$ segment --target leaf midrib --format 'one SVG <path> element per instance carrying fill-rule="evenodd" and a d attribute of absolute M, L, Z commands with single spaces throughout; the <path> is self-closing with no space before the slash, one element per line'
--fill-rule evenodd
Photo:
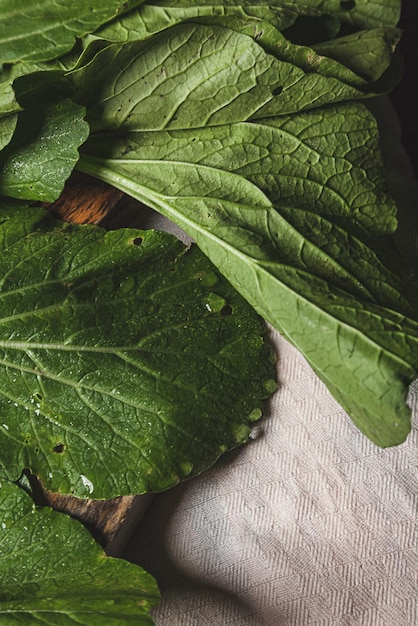
<path fill-rule="evenodd" d="M 179 217 L 173 220 L 179 224 L 189 224 L 193 230 L 200 232 L 206 238 L 211 239 L 234 256 L 239 257 L 243 263 L 253 272 L 255 266 L 271 280 L 272 276 L 263 266 L 262 262 L 254 259 L 213 234 L 210 230 L 204 229 L 197 223 L 186 217 L 179 211 L 164 201 L 161 196 L 157 194 L 152 190 L 139 183 L 117 173 L 105 167 L 99 159 L 95 167 L 94 158 L 82 155 L 77 167 L 80 171 L 97 177 L 106 182 L 111 182 L 118 188 L 167 216 Z M 409 363 L 398 356 L 372 339 L 362 331 L 339 319 L 329 313 L 304 296 L 296 294 L 299 298 L 328 318 L 351 330 L 365 339 L 375 347 L 388 354 L 397 362 L 411 367 Z M 289 286 L 275 278 L 284 289 L 294 295 L 295 293 Z M 292 337 L 291 341 L 295 347 L 301 351 L 296 338 Z M 282 328 L 281 332 L 287 337 L 287 334 Z M 264 311 L 260 314 L 265 315 Z"/>

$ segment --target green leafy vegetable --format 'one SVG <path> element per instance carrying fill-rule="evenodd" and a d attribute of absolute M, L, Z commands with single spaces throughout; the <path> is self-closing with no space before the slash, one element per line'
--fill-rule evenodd
<path fill-rule="evenodd" d="M 262 415 L 261 401 L 275 390 L 275 371 L 257 311 L 297 346 L 363 432 L 381 447 L 401 443 L 410 429 L 410 412 L 405 403 L 408 385 L 418 372 L 418 290 L 400 262 L 392 260 L 392 236 L 397 226 L 395 205 L 387 191 L 375 119 L 358 100 L 390 90 L 397 80 L 399 0 L 198 0 L 103 1 L 17 0 L 12 6 L 0 0 L 0 304 L 0 474 L 5 480 L 0 487 L 0 622 L 6 624 L 153 624 L 148 613 L 159 597 L 154 581 L 137 567 L 106 558 L 74 520 L 36 507 L 15 483 L 27 467 L 50 489 L 95 498 L 163 490 L 208 468 L 222 452 L 248 440 L 253 421 Z M 74 167 L 113 184 L 176 222 L 198 243 L 189 250 L 168 234 L 125 229 L 107 233 L 101 228 L 61 224 L 28 201 L 55 201 Z"/>
<path fill-rule="evenodd" d="M 188 0 L 163 0 L 154 4 L 148 2 L 98 30 L 95 35 L 113 41 L 125 42 L 144 39 L 168 28 L 186 21 L 227 27 L 252 37 L 270 53 L 283 62 L 291 63 L 308 73 L 318 74 L 337 79 L 361 90 L 366 89 L 366 82 L 372 83 L 380 78 L 389 67 L 400 35 L 399 30 L 395 28 L 398 16 L 387 11 L 383 23 L 375 20 L 371 23 L 367 20 L 355 20 L 356 26 L 361 29 L 338 37 L 341 25 L 348 13 L 352 16 L 352 11 L 341 11 L 341 3 L 326 3 L 313 7 L 306 3 L 294 4 L 279 2 L 274 3 L 261 1 L 256 3 L 231 0 L 221 3 L 208 1 L 191 4 Z M 310 94 L 314 102 L 317 88 L 310 84 L 303 87 L 314 90 Z M 389 82 L 397 79 L 391 76 Z M 354 95 L 347 92 L 346 97 Z M 388 87 L 382 82 L 383 89 Z"/>
<path fill-rule="evenodd" d="M 110 22 L 96 31 L 96 35 L 115 41 L 126 41 L 134 39 L 144 39 L 148 36 L 187 20 L 198 20 L 202 18 L 218 18 L 222 19 L 234 16 L 250 22 L 254 21 L 270 23 L 280 30 L 286 32 L 297 25 L 298 36 L 302 35 L 305 40 L 313 36 L 312 29 L 316 27 L 322 35 L 327 34 L 330 39 L 338 33 L 340 23 L 346 23 L 358 30 L 370 29 L 382 27 L 396 27 L 400 16 L 400 4 L 399 0 L 271 0 L 198 0 L 194 2 L 187 0 L 151 0 Z M 301 30 L 298 20 L 302 22 L 306 30 Z M 293 36 L 296 29 L 290 31 Z M 328 32 L 324 26 L 330 28 Z"/>
<path fill-rule="evenodd" d="M 0 0 L 0 63 L 11 63 L 24 60 L 35 62 L 57 58 L 70 50 L 73 46 L 76 38 L 91 32 L 108 20 L 122 11 L 140 4 L 141 0 L 132 0 L 125 2 L 118 0 L 91 0 L 87 3 L 83 0 L 74 0 L 70 3 L 64 0 L 45 0 L 41 2 L 33 2 L 33 0 L 15 0 L 12 4 L 6 0 Z"/>
<path fill-rule="evenodd" d="M 373 441 L 383 446 L 402 441 L 409 431 L 409 410 L 405 405 L 407 388 L 418 368 L 418 325 L 415 314 L 417 299 L 416 287 L 385 268 L 368 244 L 372 236 L 391 232 L 395 226 L 393 202 L 384 194 L 383 170 L 376 167 L 379 162 L 376 129 L 373 119 L 362 106 L 354 105 L 328 110 L 325 118 L 319 111 L 257 124 L 245 124 L 207 129 L 194 141 L 195 131 L 118 134 L 110 143 L 108 133 L 90 140 L 80 164 L 81 168 L 110 182 L 154 207 L 184 228 L 235 286 L 263 316 L 295 343 L 358 425 Z M 368 158 L 374 159 L 374 169 L 364 168 Z"/>
<path fill-rule="evenodd" d="M 261 417 L 261 400 L 274 390 L 274 368 L 262 336 L 262 322 L 245 301 L 220 276 L 195 246 L 187 253 L 182 243 L 164 232 L 123 230 L 106 233 L 101 228 L 65 225 L 50 218 L 44 211 L 23 209 L 0 225 L 2 245 L 0 299 L 1 305 L 0 334 L 0 465 L 2 474 L 16 480 L 25 466 L 33 470 L 50 489 L 103 499 L 122 494 L 162 490 L 209 467 L 222 452 L 248 440 L 252 421 Z"/>
<path fill-rule="evenodd" d="M 35 507 L 26 493 L 16 485 L 3 481 L 0 487 L 0 548 L 1 556 L 0 579 L 0 623 L 9 626 L 16 624 L 47 625 L 93 625 L 126 624 L 153 625 L 148 611 L 160 600 L 156 582 L 142 569 L 127 562 L 106 556 L 80 523 L 64 515 L 47 508 Z"/>
<path fill-rule="evenodd" d="M 8 83 L 0 84 L 0 150 L 2 150 L 11 140 L 15 131 L 18 117 L 17 113 L 20 109 L 20 107 L 16 101 L 12 86 Z"/>
<path fill-rule="evenodd" d="M 93 131 L 126 128 L 141 130 L 196 128 L 263 118 L 297 112 L 332 102 L 359 97 L 364 94 L 344 76 L 340 66 L 326 61 L 313 69 L 319 59 L 312 50 L 298 47 L 298 59 L 295 63 L 293 47 L 281 43 L 277 50 L 283 54 L 280 59 L 266 52 L 262 46 L 245 34 L 215 25 L 199 25 L 185 23 L 170 29 L 169 40 L 164 32 L 145 41 L 109 45 L 95 55 L 93 60 L 69 74 L 76 90 L 73 98 L 88 109 L 88 120 Z"/>
<path fill-rule="evenodd" d="M 84 40 L 83 51 L 73 70 L 68 71 L 69 97 L 86 109 L 91 132 L 77 167 L 115 185 L 179 223 L 258 312 L 280 329 L 301 351 L 363 431 L 380 446 L 402 442 L 409 429 L 409 411 L 404 404 L 407 387 L 417 370 L 416 287 L 387 267 L 389 238 L 396 228 L 396 209 L 386 190 L 375 121 L 361 104 L 336 104 L 376 94 L 394 80 L 393 54 L 398 38 L 399 1 L 341 2 L 336 0 L 293 2 L 202 1 L 193 5 L 183 0 L 144 2 L 110 21 Z M 29 94 L 41 77 L 34 74 L 15 81 L 16 90 Z M 31 196 L 23 186 L 21 196 L 13 190 L 14 181 L 2 191 L 19 197 L 42 198 L 42 182 Z M 59 194 L 60 184 L 47 197 Z M 47 176 L 53 178 L 53 162 Z M 13 148 L 14 138 L 4 154 Z"/>
<path fill-rule="evenodd" d="M 25 199 L 40 199 L 46 201 L 54 201 L 61 193 L 65 183 L 79 159 L 78 147 L 88 137 L 89 129 L 84 119 L 85 110 L 69 99 L 65 99 L 48 105 L 39 104 L 24 110 L 18 114 L 13 136 L 6 147 L 0 154 L 0 193 L 6 196 Z"/>
<path fill-rule="evenodd" d="M 13 136 L 16 126 L 17 122 L 17 116 L 18 115 L 14 114 L 9 116 L 0 117 L 0 150 L 2 150 L 11 140 Z"/>
<path fill-rule="evenodd" d="M 380 156 L 376 124 L 363 105 L 353 104 L 293 115 L 260 119 L 263 111 L 277 109 L 283 93 L 257 108 L 265 93 L 249 72 L 238 72 L 232 90 L 221 72 L 208 79 L 205 92 L 204 72 L 195 70 L 200 78 L 198 89 L 189 81 L 185 66 L 192 53 L 185 54 L 183 46 L 195 47 L 194 65 L 215 68 L 215 60 L 208 65 L 206 59 L 225 54 L 220 35 L 206 47 L 207 57 L 199 53 L 206 29 L 188 24 L 172 30 L 172 46 L 183 51 L 179 59 L 167 56 L 162 77 L 147 62 L 149 52 L 157 67 L 166 41 L 158 36 L 151 47 L 138 47 L 127 71 L 123 56 L 132 45 L 107 48 L 74 79 L 81 81 L 77 96 L 89 109 L 88 118 L 95 130 L 85 147 L 78 167 L 115 185 L 153 207 L 181 225 L 251 304 L 302 351 L 308 360 L 362 430 L 382 447 L 403 441 L 409 430 L 409 409 L 404 405 L 408 386 L 418 367 L 417 325 L 413 304 L 417 302 L 415 287 L 385 268 L 374 251 L 376 237 L 388 236 L 396 229 L 395 206 L 385 192 L 384 171 Z M 181 90 L 169 88 L 180 66 L 183 78 Z M 251 40 L 247 40 L 252 70 L 258 67 Z M 270 56 L 272 72 L 265 84 L 277 83 L 275 60 Z M 224 31 L 232 40 L 244 37 L 236 32 Z M 236 122 L 238 113 L 252 123 Z M 107 75 L 106 88 L 100 70 Z M 115 68 L 115 80 L 110 77 L 111 68 Z M 299 110 L 298 98 L 293 107 Z M 99 94 L 98 83 L 104 86 Z"/>
<path fill-rule="evenodd" d="M 253 25 L 258 22 L 261 26 L 264 22 L 270 23 L 280 30 L 284 30 L 293 25 L 301 13 L 319 15 L 316 10 L 311 10 L 307 7 L 291 6 L 287 3 L 269 2 L 265 0 L 252 1 L 246 0 L 227 0 L 223 2 L 214 0 L 205 0 L 192 3 L 188 0 L 161 0 L 156 2 L 147 2 L 137 8 L 110 22 L 96 31 L 95 35 L 113 41 L 124 42 L 143 39 L 185 21 L 197 21 L 207 18 L 219 19 L 225 23 L 228 18 L 235 17 Z"/>

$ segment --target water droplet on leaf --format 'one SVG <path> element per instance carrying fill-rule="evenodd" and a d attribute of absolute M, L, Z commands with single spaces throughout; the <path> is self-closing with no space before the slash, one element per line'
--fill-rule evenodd
<path fill-rule="evenodd" d="M 184 462 L 180 464 L 180 466 L 181 472 L 183 476 L 189 476 L 191 473 L 193 469 L 193 464 L 189 462 Z"/>
<path fill-rule="evenodd" d="M 212 292 L 208 294 L 205 302 L 205 306 L 209 312 L 214 313 L 220 313 L 223 308 L 226 304 L 226 300 L 221 296 Z"/>
<path fill-rule="evenodd" d="M 87 489 L 90 494 L 93 493 L 94 487 L 93 483 L 85 476 L 84 475 L 80 475 L 80 477 L 84 487 Z"/>
<path fill-rule="evenodd" d="M 275 380 L 271 379 L 268 379 L 263 382 L 263 386 L 267 393 L 271 394 L 276 390 L 277 384 Z"/>
<path fill-rule="evenodd" d="M 256 408 L 249 414 L 248 419 L 251 421 L 255 421 L 261 418 L 262 416 L 262 411 L 260 408 Z"/>
<path fill-rule="evenodd" d="M 135 281 L 133 277 L 129 276 L 120 282 L 119 286 L 120 290 L 120 292 L 124 293 L 128 293 L 132 291 L 135 286 Z"/>
<path fill-rule="evenodd" d="M 215 272 L 208 271 L 208 272 L 202 275 L 200 279 L 202 284 L 203 285 L 207 287 L 213 287 L 219 282 L 219 278 L 215 273 Z"/>

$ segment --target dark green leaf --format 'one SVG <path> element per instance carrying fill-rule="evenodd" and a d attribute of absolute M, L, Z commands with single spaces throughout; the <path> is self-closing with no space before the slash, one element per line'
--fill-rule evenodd
<path fill-rule="evenodd" d="M 51 509 L 35 507 L 29 497 L 16 485 L 2 481 L 0 492 L 0 623 L 9 626 L 17 624 L 38 625 L 83 625 L 87 626 L 116 624 L 123 626 L 130 624 L 151 626 L 153 622 L 149 614 L 150 609 L 160 600 L 156 582 L 140 568 L 125 561 L 107 557 L 80 523 Z"/>
<path fill-rule="evenodd" d="M 25 466 L 40 476 L 49 489 L 106 498 L 121 494 L 162 490 L 209 467 L 224 451 L 248 440 L 252 421 L 261 416 L 261 400 L 273 391 L 274 366 L 262 337 L 264 326 L 252 309 L 217 272 L 196 246 L 186 253 L 183 244 L 170 235 L 151 231 L 120 230 L 107 233 L 98 227 L 64 225 L 36 210 L 21 210 L 0 225 L 1 256 L 0 383 L 0 465 L 2 473 L 15 480 Z"/>
<path fill-rule="evenodd" d="M 9 83 L 5 82 L 0 84 L 0 151 L 11 141 L 16 127 L 18 116 L 17 114 L 21 109 L 16 100 L 14 91 L 12 87 Z"/>
<path fill-rule="evenodd" d="M 15 198 L 53 201 L 59 196 L 78 159 L 78 147 L 88 136 L 89 128 L 84 119 L 85 110 L 68 99 L 47 105 L 41 101 L 34 102 L 33 106 L 19 113 L 13 137 L 6 147 L 0 154 L 0 193 Z"/>

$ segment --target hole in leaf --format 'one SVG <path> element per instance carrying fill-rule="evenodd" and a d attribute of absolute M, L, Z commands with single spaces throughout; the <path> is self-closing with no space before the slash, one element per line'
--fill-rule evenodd
<path fill-rule="evenodd" d="M 143 240 L 143 238 L 141 237 L 137 237 L 132 240 L 133 245 L 138 246 L 142 244 Z"/>
<path fill-rule="evenodd" d="M 340 6 L 342 10 L 347 11 L 349 11 L 355 8 L 356 4 L 356 0 L 341 0 L 340 2 Z"/>
<path fill-rule="evenodd" d="M 34 395 L 35 398 L 40 401 L 43 399 L 41 394 L 38 392 L 37 391 Z"/>
<path fill-rule="evenodd" d="M 60 454 L 64 452 L 65 448 L 64 444 L 60 443 L 53 448 L 53 452 Z"/>
<path fill-rule="evenodd" d="M 273 96 L 277 96 L 281 94 L 283 91 L 283 87 L 281 86 L 277 86 L 272 90 L 272 94 Z"/>
<path fill-rule="evenodd" d="M 221 315 L 224 316 L 228 316 L 232 315 L 233 311 L 232 306 L 228 304 L 225 304 L 222 308 L 220 312 Z"/>

